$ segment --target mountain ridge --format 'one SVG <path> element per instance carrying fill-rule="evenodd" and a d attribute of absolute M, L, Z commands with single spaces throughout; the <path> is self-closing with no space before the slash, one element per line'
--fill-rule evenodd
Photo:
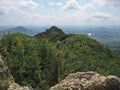
<path fill-rule="evenodd" d="M 36 33 L 31 30 L 24 28 L 26 27 L 20 26 L 18 26 L 13 28 L 2 30 L 0 30 L 0 35 L 1 37 L 9 33 L 18 33 L 16 32 L 20 33 L 30 36 L 34 35 Z"/>

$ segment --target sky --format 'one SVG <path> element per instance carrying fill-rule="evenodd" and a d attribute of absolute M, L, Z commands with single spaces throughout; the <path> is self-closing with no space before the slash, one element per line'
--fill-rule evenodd
<path fill-rule="evenodd" d="M 0 25 L 120 25 L 120 0 L 0 0 Z"/>

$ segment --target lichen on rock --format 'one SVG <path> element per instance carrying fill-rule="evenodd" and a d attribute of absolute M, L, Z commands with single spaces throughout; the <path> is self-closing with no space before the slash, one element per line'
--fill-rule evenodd
<path fill-rule="evenodd" d="M 16 83 L 11 83 L 8 89 L 9 90 L 32 90 L 32 88 L 30 87 L 23 86 L 25 87 L 23 87 L 19 85 Z"/>
<path fill-rule="evenodd" d="M 66 77 L 66 78 L 56 85 L 50 88 L 50 90 L 120 90 L 120 78 L 119 78 L 115 76 L 108 76 L 106 77 L 94 72 L 78 72 L 76 73 L 70 74 L 70 75 Z"/>

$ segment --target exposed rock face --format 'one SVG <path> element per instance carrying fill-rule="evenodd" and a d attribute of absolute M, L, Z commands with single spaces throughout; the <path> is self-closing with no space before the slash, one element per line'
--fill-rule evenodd
<path fill-rule="evenodd" d="M 19 85 L 15 83 L 11 83 L 8 89 L 9 90 L 32 90 L 32 88 L 28 87 L 22 87 Z"/>
<path fill-rule="evenodd" d="M 2 60 L 2 56 L 0 55 L 0 90 L 7 90 L 8 86 L 9 86 L 9 82 L 12 82 L 14 81 L 12 76 L 9 71 L 7 66 L 5 65 L 5 63 L 3 62 L 3 60 Z M 8 81 L 10 81 L 8 82 Z"/>
<path fill-rule="evenodd" d="M 0 57 L 0 90 L 32 90 L 32 88 L 24 87 L 22 87 L 14 82 L 14 80 L 11 74 L 10 73 L 9 69 L 8 68 L 5 64 L 3 60 L 1 54 Z"/>
<path fill-rule="evenodd" d="M 120 78 L 119 78 L 115 76 L 108 76 L 106 77 L 94 72 L 79 72 L 71 74 L 68 76 L 58 84 L 50 88 L 50 90 L 120 90 Z"/>

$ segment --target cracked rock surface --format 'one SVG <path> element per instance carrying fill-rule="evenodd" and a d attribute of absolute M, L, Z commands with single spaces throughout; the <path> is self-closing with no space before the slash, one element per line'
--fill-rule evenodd
<path fill-rule="evenodd" d="M 116 77 L 117 76 L 113 76 L 111 75 L 106 77 L 94 72 L 79 72 L 71 74 L 70 75 L 66 77 L 66 78 L 56 85 L 50 88 L 50 90 L 120 90 L 120 78 Z"/>

